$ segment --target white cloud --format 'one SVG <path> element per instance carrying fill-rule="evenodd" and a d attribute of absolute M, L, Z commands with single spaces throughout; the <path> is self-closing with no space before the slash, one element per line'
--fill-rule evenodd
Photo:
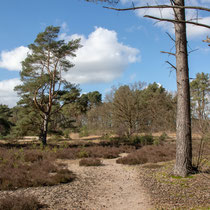
<path fill-rule="evenodd" d="M 0 104 L 5 104 L 9 106 L 10 107 L 11 107 L 15 106 L 17 102 L 19 99 L 16 92 L 14 91 L 14 87 L 22 83 L 20 81 L 18 78 L 14 78 L 16 79 L 12 79 L 0 81 Z"/>
<path fill-rule="evenodd" d="M 203 37 L 210 34 L 210 30 L 208 28 L 200 27 L 194 25 L 188 24 L 187 27 L 187 33 L 190 38 L 201 36 Z M 210 25 L 210 17 L 204 17 L 206 18 L 201 18 L 198 22 L 203 24 Z"/>
<path fill-rule="evenodd" d="M 72 60 L 75 65 L 75 67 L 65 74 L 65 77 L 68 81 L 76 83 L 88 83 L 109 82 L 121 76 L 123 72 L 129 63 L 133 63 L 140 60 L 139 54 L 139 50 L 134 48 L 130 47 L 118 42 L 117 35 L 116 31 L 112 31 L 102 28 L 95 28 L 95 31 L 90 34 L 87 38 L 82 35 L 76 34 L 72 36 L 67 36 L 67 34 L 61 34 L 60 38 L 62 38 L 68 41 L 76 38 L 81 38 L 81 44 L 84 46 L 76 52 L 77 57 Z"/>
<path fill-rule="evenodd" d="M 76 34 L 69 36 L 65 33 L 60 34 L 59 38 L 68 41 L 73 40 L 71 39 L 81 38 L 81 44 L 84 46 L 76 52 L 77 58 L 69 58 L 76 65 L 71 70 L 63 75 L 69 81 L 75 83 L 80 83 L 105 82 L 109 82 L 121 76 L 123 72 L 129 63 L 133 63 L 140 60 L 139 51 L 138 49 L 127 46 L 119 42 L 117 38 L 117 34 L 115 31 L 111 31 L 104 28 L 96 28 L 87 38 L 83 35 Z M 23 61 L 27 55 L 30 50 L 26 47 L 21 46 L 11 51 L 2 51 L 1 56 L 0 67 L 10 70 L 21 70 L 21 61 Z"/>
<path fill-rule="evenodd" d="M 21 69 L 21 63 L 26 57 L 29 50 L 27 47 L 21 46 L 19 47 L 14 49 L 10 51 L 2 51 L 0 55 L 0 68 L 4 68 L 11 71 L 20 71 Z"/>

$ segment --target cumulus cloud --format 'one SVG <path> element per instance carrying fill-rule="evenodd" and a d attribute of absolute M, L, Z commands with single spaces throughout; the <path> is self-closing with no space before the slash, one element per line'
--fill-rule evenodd
<path fill-rule="evenodd" d="M 148 15 L 160 18 L 173 19 L 174 17 L 173 10 L 169 8 L 165 9 L 144 9 L 136 10 L 135 12 L 137 16 L 141 18 L 145 15 Z M 196 10 L 186 10 L 186 19 L 192 21 L 208 25 L 210 25 L 210 16 L 205 15 L 205 13 L 201 12 L 200 11 L 198 15 Z M 201 36 L 204 36 L 209 34 L 209 29 L 202 27 L 189 24 L 187 24 L 187 33 L 189 38 L 193 38 Z M 194 6 L 198 6 L 207 7 L 207 9 L 210 5 L 210 0 L 187 0 L 185 5 Z M 160 27 L 165 30 L 171 33 L 175 33 L 174 32 L 173 24 L 166 22 L 159 22 L 155 21 L 157 22 L 156 26 Z M 135 0 L 133 1 L 135 6 L 152 5 L 157 5 L 157 0 L 151 0 L 143 1 L 139 0 Z M 158 4 L 163 4 L 168 5 L 170 2 L 167 0 L 158 0 Z M 128 6 L 129 7 L 131 3 L 129 0 L 123 0 L 122 2 L 124 5 L 124 7 Z M 155 22 L 154 19 L 153 22 Z"/>
<path fill-rule="evenodd" d="M 9 106 L 10 107 L 11 107 L 15 106 L 17 102 L 19 99 L 15 91 L 14 92 L 14 87 L 20 84 L 21 84 L 21 83 L 20 79 L 16 78 L 14 79 L 12 79 L 0 81 L 0 104 L 5 104 Z"/>
<path fill-rule="evenodd" d="M 0 55 L 0 68 L 4 68 L 11 71 L 20 71 L 21 69 L 21 63 L 26 57 L 29 50 L 27 47 L 21 46 L 9 51 L 2 51 Z"/>
<path fill-rule="evenodd" d="M 88 83 L 109 82 L 121 76 L 123 72 L 129 63 L 133 63 L 140 60 L 139 50 L 123 44 L 118 41 L 116 32 L 99 27 L 86 38 L 85 36 L 76 34 L 72 36 L 68 36 L 67 34 L 61 34 L 60 38 L 64 39 L 68 41 L 77 38 L 81 38 L 81 44 L 84 46 L 77 51 L 77 56 L 72 60 L 75 65 L 71 70 L 64 75 L 64 76 L 68 81 L 76 83 Z"/>
<path fill-rule="evenodd" d="M 123 44 L 118 41 L 116 32 L 103 28 L 98 27 L 86 38 L 84 35 L 75 34 L 70 36 L 65 33 L 60 34 L 59 38 L 68 41 L 79 38 L 81 39 L 81 43 L 83 47 L 78 50 L 76 58 L 68 58 L 76 65 L 67 73 L 63 75 L 68 81 L 76 83 L 108 82 L 109 82 L 121 76 L 128 64 L 140 61 L 140 52 L 139 50 Z M 0 61 L 0 68 L 4 68 L 8 70 L 16 71 L 21 70 L 21 63 L 26 57 L 30 50 L 26 47 L 21 46 L 13 50 L 1 52 Z M 63 27 L 67 27 L 65 23 Z"/>

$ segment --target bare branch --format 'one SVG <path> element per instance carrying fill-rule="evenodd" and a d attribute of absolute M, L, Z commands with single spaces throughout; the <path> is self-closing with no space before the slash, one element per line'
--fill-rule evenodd
<path fill-rule="evenodd" d="M 176 67 L 168 61 L 165 62 L 168 63 L 172 68 L 176 70 Z"/>
<path fill-rule="evenodd" d="M 174 53 L 162 51 L 159 52 L 171 55 L 176 56 L 176 54 Z"/>
<path fill-rule="evenodd" d="M 37 88 L 36 92 L 34 94 L 34 101 L 35 105 L 41 112 L 45 113 L 45 111 L 42 105 L 38 103 L 37 98 L 36 98 L 39 90 L 40 88 L 41 87 Z"/>
<path fill-rule="evenodd" d="M 130 8 L 120 8 L 108 7 L 104 6 L 104 8 L 109 9 L 120 11 L 127 11 L 132 10 L 143 9 L 147 9 L 151 8 L 152 9 L 159 8 L 164 9 L 168 8 L 172 8 L 175 9 L 173 8 L 188 9 L 194 9 L 206 11 L 210 12 L 210 9 L 209 8 L 194 6 L 186 6 L 170 5 L 150 5 L 152 6 L 147 5 L 147 6 L 134 7 Z"/>
<path fill-rule="evenodd" d="M 202 41 L 205 42 L 210 43 L 210 39 L 207 35 L 207 39 L 205 40 Z M 208 45 L 209 47 L 210 45 L 210 44 Z"/>
<path fill-rule="evenodd" d="M 205 40 L 202 41 L 205 42 L 210 43 L 210 39 L 207 35 L 207 39 Z"/>
<path fill-rule="evenodd" d="M 173 42 L 175 42 L 174 38 L 167 32 L 166 33 Z"/>
<path fill-rule="evenodd" d="M 195 49 L 190 51 L 189 50 L 188 55 L 193 52 L 197 51 L 199 49 Z"/>
<path fill-rule="evenodd" d="M 174 23 L 183 23 L 190 24 L 203 27 L 210 29 L 210 26 L 205 24 L 198 23 L 190 21 L 184 21 L 180 20 L 168 19 L 160 18 L 148 15 L 146 15 L 143 17 L 154 19 L 160 21 L 164 21 Z"/>

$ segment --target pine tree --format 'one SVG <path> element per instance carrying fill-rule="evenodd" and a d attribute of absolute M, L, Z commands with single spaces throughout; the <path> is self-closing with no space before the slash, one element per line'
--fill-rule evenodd
<path fill-rule="evenodd" d="M 42 121 L 40 132 L 40 137 L 44 146 L 46 144 L 48 129 L 48 124 L 52 115 L 57 112 L 60 111 L 63 106 L 75 100 L 79 95 L 79 91 L 77 87 L 73 85 L 66 81 L 63 77 L 63 73 L 67 71 L 74 66 L 67 57 L 76 57 L 75 51 L 80 47 L 80 39 L 76 39 L 71 41 L 67 43 L 63 40 L 59 40 L 58 35 L 61 28 L 57 27 L 50 26 L 45 29 L 45 31 L 38 34 L 33 44 L 29 45 L 30 52 L 27 57 L 22 63 L 22 70 L 20 73 L 22 84 L 15 87 L 15 89 L 21 97 L 22 103 L 21 101 L 21 105 L 33 103 L 37 110 L 37 113 L 40 114 Z"/>

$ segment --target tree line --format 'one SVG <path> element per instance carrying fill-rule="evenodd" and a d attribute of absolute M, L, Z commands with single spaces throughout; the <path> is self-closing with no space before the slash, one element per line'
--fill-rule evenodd
<path fill-rule="evenodd" d="M 106 135 L 116 134 L 121 137 L 130 138 L 133 134 L 142 133 L 167 132 L 175 132 L 176 128 L 176 110 L 177 98 L 176 93 L 170 93 L 162 86 L 154 82 L 154 83 L 147 85 L 143 82 L 140 82 L 128 85 L 120 85 L 117 87 L 112 87 L 112 89 L 105 97 L 102 102 L 102 93 L 95 91 L 84 94 L 81 94 L 81 89 L 77 86 L 72 86 L 67 96 L 73 100 L 50 117 L 48 128 L 49 135 L 56 135 L 68 137 L 71 132 L 77 132 L 83 135 L 93 134 Z M 2 138 L 6 136 L 13 138 L 27 136 L 42 136 L 43 119 L 41 115 L 41 111 L 34 105 L 33 101 L 20 99 L 17 105 L 11 109 L 4 105 L 0 105 L 0 130 Z M 191 97 L 192 123 L 194 131 L 203 135 L 208 133 L 210 123 L 209 119 L 210 85 L 209 74 L 202 73 L 198 73 L 195 79 L 190 82 L 191 92 Z M 61 106 L 58 102 L 53 104 L 52 110 L 57 110 Z"/>

